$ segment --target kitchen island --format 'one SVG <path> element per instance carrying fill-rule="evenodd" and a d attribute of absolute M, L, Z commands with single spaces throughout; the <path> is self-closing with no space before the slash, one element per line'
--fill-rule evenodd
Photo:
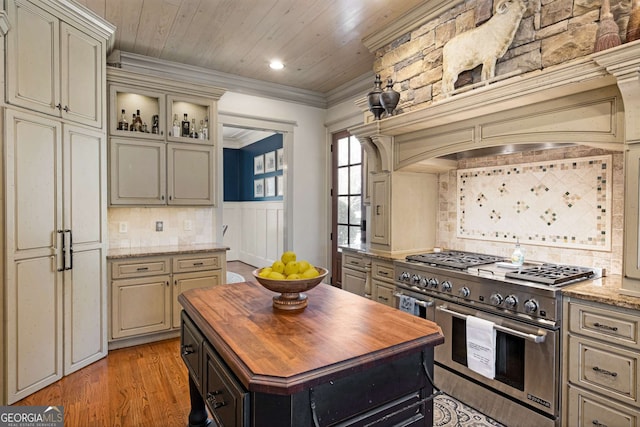
<path fill-rule="evenodd" d="M 228 426 L 326 426 L 330 425 L 359 426 L 369 425 L 380 427 L 392 425 L 432 426 L 432 386 L 429 378 L 433 371 L 433 347 L 444 341 L 440 328 L 434 323 L 322 283 L 308 292 L 309 306 L 301 312 L 285 312 L 272 308 L 273 293 L 254 282 L 248 282 L 189 290 L 179 295 L 179 302 L 183 306 L 181 344 L 183 359 L 188 367 L 191 403 L 189 427 L 208 425 L 206 406 L 217 424 Z"/>

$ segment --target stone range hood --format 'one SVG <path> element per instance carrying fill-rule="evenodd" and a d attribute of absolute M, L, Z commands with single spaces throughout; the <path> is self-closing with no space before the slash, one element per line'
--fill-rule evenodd
<path fill-rule="evenodd" d="M 508 147 L 555 147 L 559 144 L 578 144 L 627 153 L 625 163 L 625 235 L 623 292 L 640 297 L 640 263 L 638 213 L 640 209 L 638 175 L 632 175 L 640 169 L 628 155 L 629 147 L 640 147 L 640 44 L 639 40 L 560 65 L 494 82 L 432 103 L 425 107 L 373 122 L 369 114 L 365 112 L 366 123 L 349 129 L 350 133 L 356 136 L 366 150 L 369 172 L 387 171 L 393 174 L 402 171 L 438 173 L 457 168 L 456 156 L 460 153 L 472 153 L 476 150 L 499 150 Z M 366 112 L 366 100 L 357 102 Z"/>
<path fill-rule="evenodd" d="M 469 157 L 505 151 L 513 152 L 528 149 L 554 148 L 561 144 L 580 144 L 620 151 L 624 149 L 624 124 L 622 100 L 616 85 L 616 79 L 602 66 L 597 64 L 591 56 L 579 61 L 503 80 L 432 103 L 426 107 L 365 124 L 349 129 L 364 145 L 369 161 L 381 170 L 395 170 L 437 172 L 456 168 L 455 157 Z"/>

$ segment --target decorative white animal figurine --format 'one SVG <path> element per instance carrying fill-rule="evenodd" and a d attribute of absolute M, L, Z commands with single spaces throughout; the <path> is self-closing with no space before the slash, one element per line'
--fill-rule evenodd
<path fill-rule="evenodd" d="M 454 89 L 454 85 L 460 73 L 482 64 L 481 78 L 483 81 L 495 77 L 495 68 L 497 60 L 505 54 L 512 42 L 526 9 L 525 0 L 498 0 L 493 17 L 482 25 L 453 37 L 443 47 L 443 68 L 442 93 L 447 97 Z"/>

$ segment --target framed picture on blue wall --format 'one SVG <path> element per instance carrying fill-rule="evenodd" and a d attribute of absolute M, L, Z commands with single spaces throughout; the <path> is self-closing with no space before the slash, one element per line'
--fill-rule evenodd
<path fill-rule="evenodd" d="M 264 179 L 258 179 L 254 180 L 254 198 L 261 198 L 265 196 Z"/>
<path fill-rule="evenodd" d="M 283 148 L 281 148 L 276 151 L 276 160 L 277 170 L 283 170 L 284 162 L 284 157 Z"/>
<path fill-rule="evenodd" d="M 277 195 L 279 196 L 283 196 L 284 194 L 284 180 L 282 175 L 279 175 L 275 178 L 277 178 L 277 184 L 276 182 L 277 191 Z"/>
<path fill-rule="evenodd" d="M 266 173 L 273 172 L 275 172 L 276 168 L 276 155 L 275 151 L 273 151 L 265 153 L 265 157 L 264 161 L 265 163 L 265 167 L 264 169 Z"/>
<path fill-rule="evenodd" d="M 276 176 L 273 176 L 265 178 L 265 197 L 275 197 L 276 195 Z"/>
<path fill-rule="evenodd" d="M 262 174 L 265 172 L 264 167 L 264 155 L 260 154 L 262 155 L 255 156 L 254 159 L 254 175 L 257 175 Z"/>

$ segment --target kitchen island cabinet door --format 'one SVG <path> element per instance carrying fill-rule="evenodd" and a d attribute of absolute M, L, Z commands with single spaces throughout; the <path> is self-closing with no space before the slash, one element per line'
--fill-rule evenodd
<path fill-rule="evenodd" d="M 168 205 L 214 205 L 214 196 L 215 180 L 214 165 L 215 152 L 213 146 L 209 146 L 179 143 L 168 143 L 167 151 Z"/>
<path fill-rule="evenodd" d="M 165 195 L 166 191 L 166 152 L 165 143 L 159 142 L 111 138 L 110 143 L 110 205 L 166 205 Z"/>

